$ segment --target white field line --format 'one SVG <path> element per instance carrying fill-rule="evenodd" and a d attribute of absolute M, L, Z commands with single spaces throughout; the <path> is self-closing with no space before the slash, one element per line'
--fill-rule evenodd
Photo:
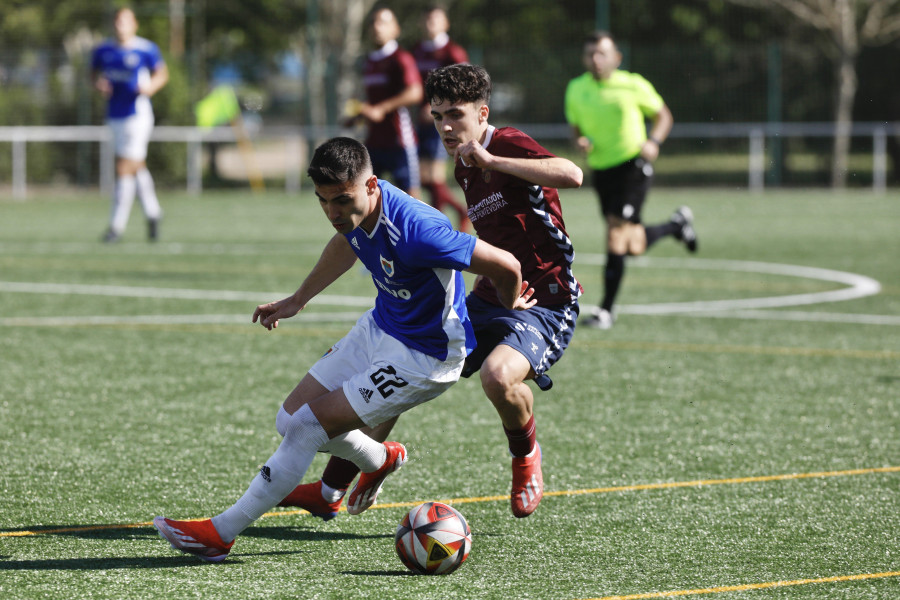
<path fill-rule="evenodd" d="M 850 324 L 900 326 L 900 316 L 890 315 L 878 315 L 833 313 L 802 311 L 750 310 L 734 310 L 729 311 L 702 313 L 683 313 L 682 316 L 691 317 L 735 319 L 754 320 L 769 320 L 841 323 Z"/>
<path fill-rule="evenodd" d="M 95 325 L 192 325 L 229 324 L 252 325 L 250 315 L 219 314 L 215 315 L 202 314 L 198 315 L 145 315 L 99 316 L 41 317 L 0 318 L 0 326 L 26 326 L 65 327 Z M 297 322 L 334 323 L 355 322 L 361 314 L 357 312 L 318 312 L 316 313 L 301 313 L 290 320 L 281 323 Z"/>
<path fill-rule="evenodd" d="M 44 294 L 80 295 L 191 300 L 236 301 L 258 303 L 266 302 L 272 299 L 286 297 L 286 293 L 232 291 L 226 290 L 212 290 L 177 288 L 165 288 L 130 286 L 119 286 L 49 283 L 15 282 L 0 281 L 0 292 L 10 292 Z M 374 305 L 374 297 L 319 295 L 309 304 L 324 304 L 336 306 L 370 307 Z"/>
<path fill-rule="evenodd" d="M 208 256 L 213 255 L 246 256 L 271 255 L 275 248 L 282 248 L 283 244 L 273 242 L 269 244 L 261 243 L 222 243 L 212 242 L 208 243 L 196 242 L 189 243 L 171 242 L 158 242 L 153 245 L 153 253 L 165 255 L 193 255 Z M 93 256 L 97 254 L 98 244 L 94 242 L 15 242 L 5 241 L 0 243 L 0 254 L 25 253 L 29 255 L 89 254 Z M 147 255 L 148 245 L 142 240 L 136 243 L 124 242 L 115 244 L 115 255 Z M 318 256 L 321 252 L 322 244 L 312 243 L 292 243 L 290 251 Z"/>
<path fill-rule="evenodd" d="M 746 261 L 707 259 L 673 259 L 642 257 L 633 261 L 635 266 L 670 266 L 681 269 L 749 272 L 790 276 L 846 284 L 848 288 L 811 293 L 770 297 L 632 305 L 622 305 L 616 310 L 623 314 L 679 314 L 695 312 L 711 312 L 786 307 L 844 301 L 875 295 L 881 291 L 881 283 L 869 277 L 852 273 L 804 266 Z M 602 264 L 597 258 L 604 255 L 587 255 L 585 262 Z"/>
<path fill-rule="evenodd" d="M 665 315 L 670 314 L 719 318 L 783 320 L 883 325 L 900 325 L 900 316 L 761 310 L 766 309 L 844 301 L 874 295 L 881 291 L 881 283 L 863 275 L 804 266 L 744 261 L 708 259 L 676 259 L 641 257 L 633 261 L 636 266 L 669 266 L 683 269 L 751 272 L 790 276 L 846 284 L 846 288 L 813 293 L 770 297 L 618 306 L 617 311 L 623 314 Z M 256 303 L 285 295 L 272 293 L 131 286 L 111 286 L 55 283 L 11 282 L 0 281 L 0 292 L 152 298 L 195 300 L 239 301 Z M 21 325 L 63 325 L 113 323 L 119 324 L 130 323 L 236 323 L 247 319 L 241 315 L 137 315 L 34 318 L 0 318 L 0 326 Z M 374 298 L 358 296 L 320 295 L 310 304 L 367 308 L 374 304 Z M 302 315 L 302 320 L 333 321 L 353 321 L 359 316 L 354 313 L 315 313 Z M 603 264 L 604 255 L 579 255 L 579 263 Z"/>

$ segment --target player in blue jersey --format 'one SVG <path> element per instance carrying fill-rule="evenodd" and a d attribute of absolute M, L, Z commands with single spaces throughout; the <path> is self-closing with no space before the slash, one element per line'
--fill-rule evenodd
<path fill-rule="evenodd" d="M 467 359 L 462 377 L 479 373 L 483 391 L 498 412 L 512 460 L 511 510 L 516 518 L 525 518 L 535 511 L 543 496 L 542 451 L 537 440 L 534 395 L 527 381 L 532 380 L 543 391 L 553 386 L 547 371 L 560 360 L 573 337 L 579 309 L 578 299 L 583 291 L 573 272 L 574 250 L 566 232 L 559 189 L 579 187 L 584 176 L 580 168 L 567 159 L 553 155 L 524 133 L 511 127 L 496 128 L 488 123 L 491 77 L 481 66 L 458 64 L 433 69 L 424 86 L 436 128 L 448 153 L 453 156 L 455 178 L 464 192 L 471 221 L 479 238 L 512 253 L 522 265 L 523 276 L 534 289 L 535 306 L 527 311 L 510 311 L 500 304 L 489 280 L 480 279 L 466 301 L 479 346 Z M 337 515 L 343 497 L 358 472 L 351 462 L 332 456 L 319 481 L 300 485 L 280 503 L 284 506 L 298 506 L 327 521 Z M 386 421 L 373 432 L 375 439 L 387 439 L 391 423 Z"/>
<path fill-rule="evenodd" d="M 107 99 L 107 122 L 112 131 L 116 160 L 116 180 L 108 229 L 103 238 L 105 242 L 115 242 L 125 230 L 136 193 L 140 199 L 148 225 L 148 237 L 152 242 L 158 238 L 159 222 L 162 214 L 152 177 L 146 165 L 147 150 L 154 123 L 154 117 L 150 98 L 167 84 L 169 76 L 167 67 L 156 44 L 137 35 L 138 23 L 133 10 L 123 7 L 114 14 L 115 39 L 106 40 L 94 49 L 92 57 L 92 74 L 95 88 Z"/>
<path fill-rule="evenodd" d="M 385 478 L 407 461 L 406 449 L 397 442 L 378 443 L 360 430 L 379 425 L 442 393 L 459 378 L 466 357 L 476 343 L 466 308 L 462 269 L 492 279 L 501 303 L 509 309 L 527 309 L 533 306 L 532 291 L 521 278 L 521 266 L 513 255 L 453 229 L 447 217 L 389 183 L 376 179 L 366 147 L 351 138 L 334 138 L 316 149 L 308 171 L 320 203 L 336 232 L 307 278 L 291 297 L 257 307 L 252 318 L 270 330 L 305 307 L 308 302 L 360 260 L 370 272 L 377 291 L 375 307 L 364 314 L 345 337 L 338 341 L 309 371 L 284 402 L 276 418 L 276 427 L 284 440 L 234 506 L 209 520 L 177 521 L 158 516 L 153 523 L 173 547 L 216 563 L 226 558 L 237 535 L 275 505 L 297 486 L 318 450 L 352 461 L 363 473 L 348 498 L 348 513 L 359 514 L 373 504 Z"/>

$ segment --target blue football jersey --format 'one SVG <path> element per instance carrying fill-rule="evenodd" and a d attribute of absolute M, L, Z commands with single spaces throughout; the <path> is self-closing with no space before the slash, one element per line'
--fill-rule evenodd
<path fill-rule="evenodd" d="M 358 257 L 369 271 L 378 292 L 373 313 L 375 321 L 384 331 L 410 347 L 441 360 L 468 355 L 475 348 L 475 336 L 466 310 L 464 282 L 460 270 L 469 268 L 476 241 L 476 237 L 454 230 L 446 216 L 430 206 L 413 198 L 390 183 L 378 180 L 382 195 L 381 215 L 371 235 L 359 227 L 345 235 Z"/>
<path fill-rule="evenodd" d="M 120 46 L 116 40 L 107 40 L 95 48 L 92 58 L 92 69 L 101 73 L 112 85 L 112 94 L 109 99 L 107 117 L 112 118 L 122 118 L 130 116 L 139 111 L 152 110 L 148 97 L 140 95 L 138 91 L 138 84 L 163 64 L 163 60 L 159 47 L 154 43 L 144 38 L 135 37 L 127 47 Z"/>

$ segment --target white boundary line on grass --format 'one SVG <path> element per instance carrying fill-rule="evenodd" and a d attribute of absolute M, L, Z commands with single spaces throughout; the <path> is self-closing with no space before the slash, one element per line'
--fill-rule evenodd
<path fill-rule="evenodd" d="M 80 295 L 145 298 L 195 300 L 222 301 L 234 301 L 258 303 L 264 302 L 267 298 L 287 296 L 283 293 L 193 289 L 181 288 L 164 288 L 133 286 L 120 286 L 56 283 L 10 282 L 0 280 L 0 292 L 11 292 L 41 294 Z M 319 295 L 310 304 L 328 304 L 336 306 L 370 307 L 374 305 L 374 297 L 323 295 Z"/>
<path fill-rule="evenodd" d="M 617 310 L 624 314 L 701 316 L 706 317 L 886 325 L 900 325 L 900 316 L 764 310 L 776 308 L 845 301 L 875 295 L 881 291 L 881 283 L 869 277 L 852 273 L 804 266 L 734 260 L 658 258 L 641 257 L 634 260 L 635 266 L 668 266 L 685 269 L 765 273 L 840 283 L 848 286 L 842 289 L 802 294 L 753 298 L 630 305 L 621 305 Z M 14 282 L 0 281 L 0 292 L 196 300 L 258 302 L 280 295 L 271 293 L 136 286 L 115 286 L 57 283 Z M 31 324 L 67 326 L 82 324 L 113 324 L 144 323 L 148 324 L 237 323 L 247 320 L 243 316 L 229 315 L 138 315 L 134 316 L 101 316 L 34 318 L 14 317 L 0 318 L 0 326 Z M 357 296 L 320 295 L 311 304 L 368 308 L 374 304 L 374 298 Z M 359 315 L 347 313 L 307 313 L 302 320 L 333 321 L 354 321 Z M 604 254 L 579 255 L 579 263 L 601 265 L 605 259 Z"/>
<path fill-rule="evenodd" d="M 696 270 L 714 270 L 771 274 L 818 280 L 846 284 L 847 288 L 836 290 L 793 295 L 723 300 L 679 302 L 621 306 L 619 312 L 633 314 L 670 314 L 692 312 L 716 312 L 728 310 L 762 309 L 836 302 L 871 296 L 881 292 L 881 284 L 868 276 L 833 270 L 795 265 L 746 261 L 711 259 L 681 259 L 641 257 L 634 260 L 635 266 L 653 267 L 670 266 L 676 268 Z M 591 264 L 603 264 L 606 255 L 588 255 L 585 261 Z"/>
<path fill-rule="evenodd" d="M 162 314 L 158 315 L 89 316 L 49 317 L 18 317 L 0 318 L 0 326 L 27 326 L 66 327 L 94 325 L 220 325 L 224 324 L 251 325 L 250 315 L 222 314 L 192 314 L 170 315 Z M 333 323 L 344 323 L 356 321 L 361 315 L 357 312 L 318 312 L 314 313 L 300 313 L 291 320 L 298 322 Z"/>

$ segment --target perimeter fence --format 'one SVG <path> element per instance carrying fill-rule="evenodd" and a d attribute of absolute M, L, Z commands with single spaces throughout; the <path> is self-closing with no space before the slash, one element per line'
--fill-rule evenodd
<path fill-rule="evenodd" d="M 770 185 L 820 185 L 827 180 L 831 144 L 835 133 L 834 123 L 676 123 L 657 165 L 657 184 L 664 186 L 741 186 L 758 193 Z M 159 126 L 154 129 L 149 160 L 166 158 L 170 168 L 157 176 L 171 188 L 183 186 L 190 193 L 200 193 L 205 186 L 240 185 L 256 172 L 270 185 L 292 192 L 300 191 L 308 151 L 319 141 L 335 135 L 352 135 L 356 132 L 337 127 L 298 127 L 260 128 L 250 137 L 250 144 L 238 144 L 240 132 L 231 127 L 203 128 L 184 126 Z M 0 165 L 8 164 L 5 170 L 0 166 L 0 193 L 5 187 L 16 200 L 27 199 L 29 186 L 74 185 L 81 187 L 99 187 L 102 193 L 110 194 L 114 183 L 114 160 L 110 132 L 106 126 L 27 126 L 19 127 L 0 127 Z M 852 126 L 853 146 L 850 175 L 851 186 L 870 186 L 875 193 L 886 193 L 889 177 L 888 139 L 900 136 L 900 122 L 890 123 L 857 123 Z M 568 143 L 570 132 L 565 124 L 514 124 L 560 154 L 581 161 Z M 63 164 L 49 170 L 45 158 L 58 155 L 63 161 L 76 163 L 76 179 L 71 181 Z M 28 171 L 31 159 L 39 160 L 39 173 Z M 46 152 L 48 145 L 55 146 L 55 152 Z"/>

